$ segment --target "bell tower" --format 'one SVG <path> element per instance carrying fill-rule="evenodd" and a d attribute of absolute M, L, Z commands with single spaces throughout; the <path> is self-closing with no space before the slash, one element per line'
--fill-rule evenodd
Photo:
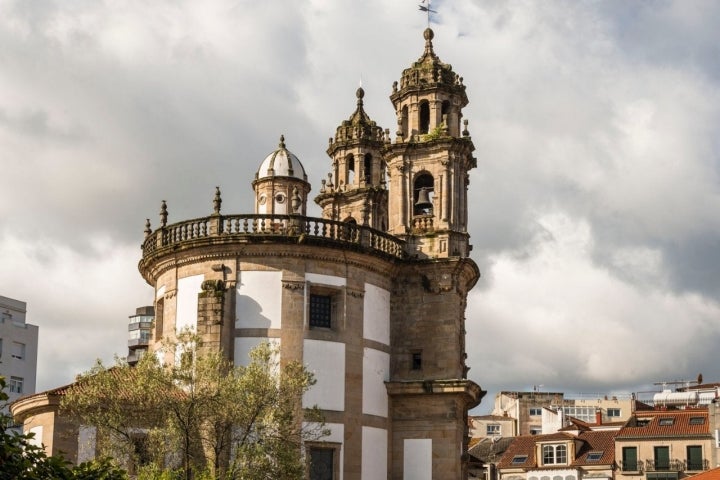
<path fill-rule="evenodd" d="M 468 257 L 470 248 L 467 230 L 467 201 L 468 171 L 477 165 L 472 155 L 474 148 L 465 120 L 461 131 L 462 109 L 469 103 L 461 77 L 453 72 L 451 65 L 443 63 L 434 52 L 432 43 L 433 31 L 429 28 L 424 31 L 425 45 L 424 53 L 411 67 L 404 70 L 399 85 L 395 81 L 390 98 L 395 108 L 397 117 L 396 142 L 386 145 L 384 151 L 389 173 L 391 195 L 389 199 L 389 232 L 406 240 L 409 254 L 427 258 Z"/>
<path fill-rule="evenodd" d="M 372 121 L 363 108 L 364 89 L 359 88 L 356 92 L 357 108 L 351 116 L 337 127 L 334 139 L 330 137 L 327 152 L 332 160 L 332 171 L 326 180 L 322 180 L 320 192 L 315 201 L 322 209 L 322 214 L 324 218 L 355 223 L 368 226 L 383 231 L 387 231 L 387 193 L 385 175 L 386 167 L 382 152 L 385 137 L 381 128 Z"/>

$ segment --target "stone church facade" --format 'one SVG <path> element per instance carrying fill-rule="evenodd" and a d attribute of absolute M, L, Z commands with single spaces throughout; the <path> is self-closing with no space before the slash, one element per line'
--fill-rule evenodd
<path fill-rule="evenodd" d="M 159 228 L 153 230 L 148 220 L 138 270 L 155 291 L 155 324 L 150 349 L 183 328 L 195 329 L 203 338 L 205 347 L 221 349 L 238 364 L 247 363 L 249 350 L 265 340 L 278 345 L 282 362 L 299 359 L 314 373 L 317 382 L 304 397 L 303 406 L 320 406 L 331 434 L 307 447 L 313 465 L 310 478 L 353 479 L 467 479 L 467 411 L 478 404 L 485 392 L 467 377 L 465 327 L 466 296 L 481 274 L 469 255 L 467 173 L 475 166 L 474 147 L 461 112 L 468 102 L 462 79 L 433 52 L 433 30 L 426 29 L 424 53 L 395 81 L 390 98 L 398 117 L 394 136 L 371 120 L 363 108 L 364 91 L 358 88 L 356 110 L 337 129 L 327 148 L 329 172 L 314 200 L 322 209 L 321 219 L 306 216 L 311 187 L 301 161 L 287 149 L 284 138 L 260 165 L 252 184 L 256 199 L 253 214 L 224 214 L 220 190 L 216 192 L 211 216 L 168 224 L 168 209 L 163 201 Z"/>

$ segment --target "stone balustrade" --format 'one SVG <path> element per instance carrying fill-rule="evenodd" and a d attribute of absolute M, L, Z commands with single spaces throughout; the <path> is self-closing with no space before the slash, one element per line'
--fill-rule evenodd
<path fill-rule="evenodd" d="M 288 238 L 295 239 L 298 243 L 316 241 L 322 242 L 326 245 L 339 244 L 346 248 L 362 248 L 381 255 L 405 259 L 405 242 L 393 236 L 366 226 L 320 218 L 308 217 L 300 215 L 244 214 L 236 215 L 216 215 L 203 218 L 189 220 L 164 226 L 154 231 L 146 230 L 146 236 L 142 246 L 143 259 L 166 247 L 188 245 L 193 242 L 203 239 L 211 239 L 229 240 L 236 239 L 272 241 L 273 237 L 280 241 L 287 242 Z"/>

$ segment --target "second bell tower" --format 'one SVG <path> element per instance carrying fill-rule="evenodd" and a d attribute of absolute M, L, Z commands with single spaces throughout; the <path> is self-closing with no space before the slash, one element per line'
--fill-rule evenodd
<path fill-rule="evenodd" d="M 432 43 L 433 31 L 429 28 L 424 31 L 425 49 L 423 54 L 410 68 L 404 69 L 399 85 L 395 81 L 390 98 L 396 110 L 398 124 L 395 143 L 384 145 L 390 183 L 388 232 L 406 240 L 410 254 L 429 258 L 468 257 L 470 248 L 467 227 L 467 201 L 468 171 L 477 165 L 472 155 L 474 146 L 467 130 L 467 122 L 462 123 L 462 110 L 468 103 L 462 78 L 453 72 L 451 65 L 443 63 L 434 52 Z"/>

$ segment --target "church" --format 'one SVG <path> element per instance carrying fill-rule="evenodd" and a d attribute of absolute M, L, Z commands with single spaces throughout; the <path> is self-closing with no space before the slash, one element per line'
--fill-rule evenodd
<path fill-rule="evenodd" d="M 158 229 L 147 222 L 138 271 L 154 289 L 155 320 L 149 350 L 187 326 L 202 336 L 204 345 L 220 349 L 240 365 L 248 361 L 248 351 L 265 340 L 278 346 L 282 361 L 299 360 L 314 374 L 317 382 L 303 398 L 303 406 L 319 406 L 331 434 L 306 447 L 312 466 L 309 478 L 336 479 L 467 479 L 468 410 L 478 405 L 485 392 L 467 377 L 465 327 L 466 296 L 481 275 L 470 255 L 471 247 L 467 230 L 469 170 L 475 167 L 474 148 L 462 111 L 468 100 L 462 78 L 434 53 L 432 29 L 424 31 L 424 52 L 393 84 L 390 98 L 398 119 L 394 133 L 377 125 L 363 109 L 364 90 L 356 90 L 356 109 L 337 128 L 327 147 L 329 169 L 313 199 L 323 211 L 320 219 L 306 216 L 312 188 L 300 159 L 289 150 L 293 146 L 281 136 L 277 148 L 262 161 L 251 184 L 255 195 L 253 213 L 225 214 L 219 188 L 215 194 L 213 213 L 203 218 L 168 223 L 168 207 L 163 201 Z M 12 412 L 30 426 L 37 401 L 16 404 Z"/>

